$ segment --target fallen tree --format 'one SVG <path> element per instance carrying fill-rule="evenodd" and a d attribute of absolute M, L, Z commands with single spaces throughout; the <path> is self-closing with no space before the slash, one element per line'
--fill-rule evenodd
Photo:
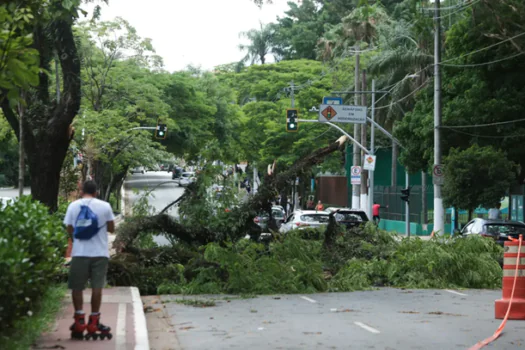
<path fill-rule="evenodd" d="M 141 234 L 153 232 L 160 233 L 189 244 L 202 245 L 212 242 L 236 241 L 248 234 L 255 242 L 260 238 L 261 228 L 253 222 L 253 218 L 261 212 L 267 212 L 270 217 L 269 229 L 276 230 L 276 224 L 271 215 L 271 202 L 287 185 L 292 180 L 307 173 L 314 166 L 322 163 L 327 156 L 343 147 L 348 138 L 343 136 L 328 146 L 318 149 L 307 156 L 302 158 L 293 164 L 289 169 L 277 172 L 275 163 L 269 166 L 263 182 L 257 193 L 250 197 L 248 201 L 237 207 L 232 208 L 225 218 L 224 224 L 219 227 L 185 226 L 170 216 L 166 214 L 168 208 L 177 204 L 182 205 L 191 201 L 200 201 L 204 200 L 202 191 L 200 190 L 198 181 L 188 186 L 183 196 L 171 203 L 157 215 L 129 219 L 119 227 L 118 234 L 113 246 L 120 252 L 129 252 L 133 250 L 133 243 Z M 334 234 L 328 231 L 326 244 L 330 245 L 333 241 Z M 330 228 L 337 229 L 332 215 Z"/>

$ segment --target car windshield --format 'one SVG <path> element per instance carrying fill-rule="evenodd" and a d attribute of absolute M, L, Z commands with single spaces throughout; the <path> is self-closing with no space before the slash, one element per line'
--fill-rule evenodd
<path fill-rule="evenodd" d="M 365 213 L 349 212 L 339 212 L 335 214 L 336 221 L 345 221 L 358 222 L 362 222 L 366 220 L 364 214 Z"/>
<path fill-rule="evenodd" d="M 525 234 L 525 226 L 520 225 L 506 224 L 486 224 L 485 227 L 485 232 L 489 233 L 490 234 L 499 234 L 512 235 Z"/>
<path fill-rule="evenodd" d="M 316 214 L 305 214 L 307 215 L 302 215 L 300 216 L 300 220 L 304 222 L 311 222 L 328 223 L 329 220 L 329 216 L 328 215 Z"/>

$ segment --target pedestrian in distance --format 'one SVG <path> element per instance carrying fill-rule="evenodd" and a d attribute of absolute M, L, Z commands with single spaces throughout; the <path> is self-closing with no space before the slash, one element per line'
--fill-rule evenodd
<path fill-rule="evenodd" d="M 322 211 L 324 210 L 324 206 L 321 201 L 322 200 L 319 200 L 315 208 L 316 211 Z"/>
<path fill-rule="evenodd" d="M 312 198 L 310 197 L 308 200 L 306 206 L 307 204 L 307 209 L 309 210 L 313 210 L 314 208 L 314 202 Z"/>
<path fill-rule="evenodd" d="M 68 281 L 68 286 L 72 291 L 72 296 L 75 312 L 74 317 L 75 321 L 70 328 L 72 339 L 83 339 L 86 330 L 85 338 L 102 339 L 112 339 L 111 328 L 100 323 L 100 310 L 102 299 L 102 291 L 106 283 L 106 277 L 109 257 L 108 232 L 114 233 L 115 229 L 114 216 L 110 203 L 97 199 L 97 189 L 94 181 L 86 181 L 83 185 L 81 194 L 82 198 L 71 203 L 68 208 L 63 222 L 67 227 L 67 232 L 73 238 L 72 256 Z M 88 324 L 85 323 L 85 314 L 83 310 L 83 292 L 89 279 L 92 288 L 91 307 L 91 313 Z"/>
<path fill-rule="evenodd" d="M 501 203 L 497 203 L 496 207 L 495 208 L 491 208 L 488 213 L 488 219 L 491 220 L 501 220 L 502 218 L 501 209 L 500 211 L 501 205 Z"/>
<path fill-rule="evenodd" d="M 373 216 L 373 220 L 376 225 L 378 225 L 380 221 L 380 209 L 383 208 L 388 208 L 388 204 L 387 206 L 382 206 L 376 202 L 374 200 L 374 204 L 372 208 Z"/>

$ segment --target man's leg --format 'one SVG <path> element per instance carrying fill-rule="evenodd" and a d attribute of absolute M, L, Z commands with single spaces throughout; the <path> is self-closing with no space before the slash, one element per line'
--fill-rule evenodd
<path fill-rule="evenodd" d="M 74 308 L 77 313 L 83 311 L 83 290 L 85 289 L 85 285 L 89 277 L 89 266 L 86 258 L 82 257 L 73 257 L 71 261 L 68 282 L 68 286 L 72 291 L 72 296 Z"/>
<path fill-rule="evenodd" d="M 100 322 L 101 316 L 100 310 L 102 298 L 102 291 L 106 282 L 106 276 L 109 259 L 104 257 L 90 258 L 90 276 L 92 291 L 91 306 L 92 312 L 89 318 L 87 338 L 93 337 L 96 340 L 98 336 L 101 339 L 112 338 L 111 329 L 110 327 L 106 326 Z"/>
<path fill-rule="evenodd" d="M 83 309 L 83 290 L 72 290 L 72 298 L 75 311 L 82 311 Z"/>
<path fill-rule="evenodd" d="M 71 334 L 72 339 L 83 339 L 83 333 L 86 329 L 85 316 L 83 309 L 83 292 L 86 283 L 89 277 L 89 266 L 86 258 L 82 257 L 73 257 L 71 261 L 68 282 L 68 286 L 72 291 L 72 298 L 75 311 L 74 317 L 75 321 L 71 327 L 70 326 Z"/>
<path fill-rule="evenodd" d="M 92 313 L 100 313 L 100 310 L 102 298 L 102 288 L 93 288 L 92 290 L 91 303 L 91 307 Z"/>
<path fill-rule="evenodd" d="M 90 269 L 92 293 L 91 302 L 92 313 L 96 314 L 100 313 L 100 309 L 102 300 L 102 291 L 106 283 L 106 278 L 108 263 L 108 259 L 103 257 L 98 258 L 92 258 L 91 260 Z"/>

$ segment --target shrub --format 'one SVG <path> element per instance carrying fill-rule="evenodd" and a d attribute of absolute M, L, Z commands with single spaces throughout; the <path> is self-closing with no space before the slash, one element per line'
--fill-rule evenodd
<path fill-rule="evenodd" d="M 39 303 L 41 298 L 56 279 L 57 274 L 64 261 L 64 255 L 67 244 L 67 238 L 65 230 L 59 219 L 54 216 L 49 215 L 47 207 L 39 203 L 32 201 L 30 197 L 24 197 L 0 211 L 0 221 L 2 225 L 0 232 L 0 287 L 0 322 L 5 326 L 10 327 L 15 320 L 32 313 L 32 308 Z"/>
<path fill-rule="evenodd" d="M 373 259 L 369 260 L 361 259 L 350 260 L 334 277 L 330 284 L 330 290 L 345 291 L 368 288 L 372 286 L 389 286 L 415 288 L 501 288 L 502 271 L 498 262 L 504 250 L 492 240 L 477 236 L 470 236 L 448 239 L 440 238 L 429 241 L 424 241 L 418 238 L 414 239 L 404 239 L 397 245 L 397 249 L 383 259 Z"/>

